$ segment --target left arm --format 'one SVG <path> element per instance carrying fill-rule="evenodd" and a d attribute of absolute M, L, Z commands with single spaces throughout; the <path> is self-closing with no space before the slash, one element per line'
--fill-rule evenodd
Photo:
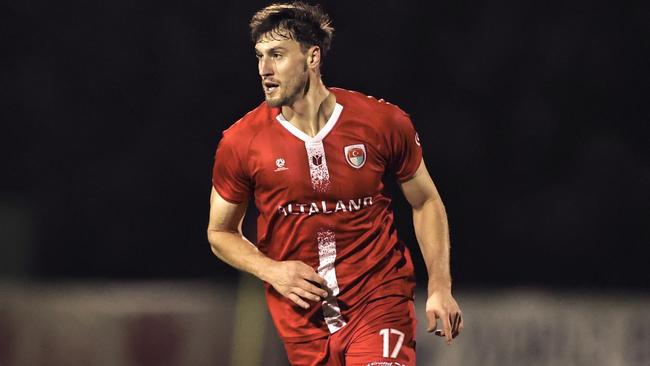
<path fill-rule="evenodd" d="M 414 230 L 428 271 L 428 298 L 426 304 L 426 313 L 428 324 L 428 330 L 446 338 L 448 345 L 459 334 L 463 327 L 462 313 L 451 293 L 451 279 L 449 263 L 450 249 L 449 229 L 445 209 L 437 190 L 422 160 L 414 176 L 408 181 L 401 183 L 401 188 L 413 211 Z M 435 330 L 438 317 L 443 321 L 443 330 Z"/>

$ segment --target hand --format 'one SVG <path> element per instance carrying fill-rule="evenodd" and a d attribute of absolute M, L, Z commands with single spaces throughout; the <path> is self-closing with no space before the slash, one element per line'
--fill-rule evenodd
<path fill-rule="evenodd" d="M 299 306 L 307 310 L 310 306 L 306 300 L 317 302 L 328 296 L 328 292 L 323 288 L 327 288 L 326 282 L 322 277 L 317 274 L 313 268 L 301 261 L 283 261 L 277 262 L 266 271 L 265 280 L 281 294 L 292 301 Z"/>
<path fill-rule="evenodd" d="M 450 345 L 452 341 L 463 329 L 463 324 L 462 313 L 457 303 L 451 294 L 451 290 L 441 290 L 439 291 L 433 291 L 429 296 L 426 303 L 426 315 L 428 324 L 427 331 L 446 338 L 447 344 Z M 443 329 L 437 329 L 437 319 L 441 319 L 443 324 Z"/>

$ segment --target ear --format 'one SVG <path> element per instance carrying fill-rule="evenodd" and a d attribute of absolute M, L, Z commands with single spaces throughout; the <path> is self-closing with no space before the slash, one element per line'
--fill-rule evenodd
<path fill-rule="evenodd" d="M 315 46 L 310 47 L 307 52 L 307 66 L 310 68 L 316 68 L 320 66 L 321 60 L 321 51 L 320 47 L 315 45 Z"/>

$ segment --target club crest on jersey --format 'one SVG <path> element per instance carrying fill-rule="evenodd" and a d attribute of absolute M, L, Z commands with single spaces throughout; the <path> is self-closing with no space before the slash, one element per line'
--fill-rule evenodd
<path fill-rule="evenodd" d="M 366 160 L 366 150 L 364 144 L 357 144 L 345 146 L 344 151 L 345 156 L 348 163 L 353 167 L 357 169 L 361 168 L 365 164 Z"/>

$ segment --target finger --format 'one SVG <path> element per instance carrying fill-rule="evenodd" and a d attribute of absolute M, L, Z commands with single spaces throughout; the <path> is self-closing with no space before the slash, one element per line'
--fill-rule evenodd
<path fill-rule="evenodd" d="M 461 313 L 457 312 L 453 314 L 452 329 L 452 333 L 456 332 L 458 328 L 460 321 L 460 314 Z"/>
<path fill-rule="evenodd" d="M 322 298 L 326 298 L 328 296 L 328 292 L 325 290 L 317 286 L 310 282 L 305 280 L 300 282 L 299 286 L 302 290 L 306 291 L 314 295 L 318 296 Z"/>
<path fill-rule="evenodd" d="M 320 287 L 325 288 L 327 288 L 327 282 L 324 278 L 319 275 L 310 267 L 309 266 L 309 271 L 304 274 L 304 278 L 309 281 L 311 281 L 317 283 Z"/>
<path fill-rule="evenodd" d="M 310 266 L 303 262 L 299 262 L 299 268 L 298 275 L 318 289 L 317 291 L 313 291 L 313 289 L 305 288 L 304 286 L 300 286 L 304 289 L 314 293 L 324 298 L 329 295 L 328 290 L 327 282 L 324 278 L 317 274 L 315 270 Z"/>
<path fill-rule="evenodd" d="M 321 300 L 320 296 L 316 294 L 298 287 L 293 288 L 293 292 L 303 299 L 311 300 L 312 301 L 316 301 L 316 302 Z"/>
<path fill-rule="evenodd" d="M 459 318 L 460 318 L 458 330 L 459 333 L 463 330 L 464 326 L 464 322 L 462 317 L 462 313 L 459 313 Z"/>
<path fill-rule="evenodd" d="M 426 312 L 427 324 L 427 332 L 433 332 L 436 330 L 437 326 L 437 321 L 435 313 L 432 311 L 428 311 Z"/>
<path fill-rule="evenodd" d="M 461 318 L 460 313 L 456 313 L 454 317 L 454 320 L 452 324 L 452 338 L 455 338 L 459 333 L 460 320 Z"/>
<path fill-rule="evenodd" d="M 441 318 L 443 322 L 443 330 L 445 334 L 444 334 L 448 344 L 450 343 L 452 339 L 451 334 L 451 323 L 450 314 L 445 313 L 441 315 Z"/>
<path fill-rule="evenodd" d="M 296 304 L 301 307 L 305 309 L 309 309 L 309 304 L 303 300 L 297 295 L 293 293 L 290 293 L 287 297 L 291 300 Z"/>
<path fill-rule="evenodd" d="M 327 286 L 323 286 L 319 283 L 313 281 L 307 280 L 306 280 L 308 283 L 314 286 L 318 289 L 316 293 L 320 295 L 321 297 L 325 298 L 329 297 L 332 293 L 331 288 L 330 290 Z"/>

